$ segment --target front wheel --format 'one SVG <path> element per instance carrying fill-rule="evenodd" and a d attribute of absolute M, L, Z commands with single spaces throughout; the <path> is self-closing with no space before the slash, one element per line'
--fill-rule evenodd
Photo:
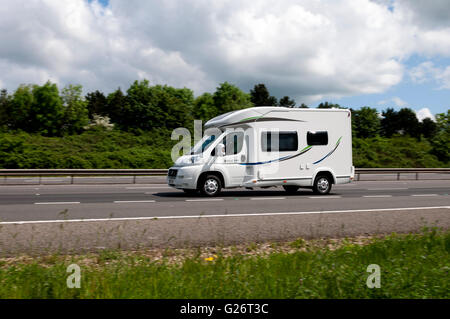
<path fill-rule="evenodd" d="M 222 187 L 220 179 L 217 176 L 213 175 L 208 175 L 202 182 L 200 190 L 202 194 L 210 197 L 217 196 L 220 192 Z"/>
<path fill-rule="evenodd" d="M 322 195 L 325 195 L 329 193 L 331 189 L 332 183 L 329 177 L 325 175 L 321 175 L 317 176 L 314 183 L 313 188 L 314 193 Z"/>

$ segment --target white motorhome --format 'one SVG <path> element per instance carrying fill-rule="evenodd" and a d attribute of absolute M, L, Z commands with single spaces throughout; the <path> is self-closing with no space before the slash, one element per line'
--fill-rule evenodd
<path fill-rule="evenodd" d="M 170 186 L 191 193 L 199 191 L 205 196 L 217 196 L 223 188 L 245 187 L 250 189 L 261 187 L 281 186 L 289 193 L 294 193 L 300 188 L 312 188 L 316 194 L 329 194 L 332 184 L 350 183 L 354 176 L 352 161 L 351 111 L 346 109 L 308 109 L 277 107 L 253 107 L 224 114 L 209 120 L 205 125 L 204 137 L 194 146 L 189 154 L 179 157 L 168 172 L 167 181 Z"/>

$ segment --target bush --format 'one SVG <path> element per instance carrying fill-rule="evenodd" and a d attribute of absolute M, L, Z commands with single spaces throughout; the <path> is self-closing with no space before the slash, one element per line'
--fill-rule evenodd
<path fill-rule="evenodd" d="M 61 137 L 45 137 L 40 135 L 21 132 L 9 133 L 0 133 L 0 168 L 147 168 L 168 168 L 173 164 L 171 157 L 171 148 L 177 142 L 170 139 L 171 132 L 165 128 L 148 132 L 141 130 L 126 132 L 118 130 L 110 130 L 100 127 L 96 127 L 88 130 L 81 134 Z M 364 139 L 353 138 L 353 161 L 355 166 L 360 168 L 381 167 L 448 167 L 448 163 L 442 162 L 432 153 L 434 149 L 427 140 L 418 141 L 412 137 L 397 136 L 390 138 L 377 137 Z"/>
<path fill-rule="evenodd" d="M 440 162 L 436 156 L 431 153 L 433 149 L 427 140 L 418 141 L 414 138 L 403 136 L 395 136 L 391 138 L 378 137 L 365 139 L 357 138 L 353 138 L 353 158 L 354 166 L 361 168 L 384 167 L 410 167 L 414 168 L 433 167 L 448 167 L 448 163 Z"/>
<path fill-rule="evenodd" d="M 139 135 L 115 130 L 111 131 L 103 129 L 87 130 L 84 134 L 60 137 L 45 137 L 37 134 L 19 133 L 0 133 L 0 168 L 130 168 L 166 168 L 172 165 L 170 150 L 175 141 L 170 140 L 170 132 L 166 131 L 150 132 L 143 132 Z"/>

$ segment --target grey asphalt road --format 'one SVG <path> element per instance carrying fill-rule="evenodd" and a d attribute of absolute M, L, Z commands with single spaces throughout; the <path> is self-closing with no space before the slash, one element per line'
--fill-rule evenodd
<path fill-rule="evenodd" d="M 19 252 L 40 253 L 53 250 L 88 250 L 105 248 L 133 248 L 150 246 L 224 244 L 248 241 L 281 240 L 298 237 L 341 236 L 376 233 L 417 231 L 426 224 L 447 228 L 450 226 L 450 180 L 412 180 L 408 181 L 363 181 L 335 186 L 329 196 L 316 196 L 309 190 L 302 190 L 296 195 L 288 195 L 280 188 L 252 191 L 241 189 L 226 190 L 220 197 L 210 199 L 198 196 L 190 196 L 161 184 L 67 185 L 38 185 L 0 186 L 0 254 L 14 254 Z"/>

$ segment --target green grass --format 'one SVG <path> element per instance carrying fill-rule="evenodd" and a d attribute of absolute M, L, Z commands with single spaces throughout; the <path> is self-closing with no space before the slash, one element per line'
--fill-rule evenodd
<path fill-rule="evenodd" d="M 450 232 L 428 229 L 420 234 L 395 235 L 374 239 L 368 244 L 357 245 L 344 242 L 336 249 L 308 246 L 306 241 L 298 240 L 288 245 L 290 252 L 272 252 L 266 256 L 236 253 L 224 257 L 219 250 L 213 261 L 206 261 L 204 257 L 195 254 L 177 263 L 170 263 L 166 260 L 156 261 L 143 254 L 127 254 L 117 251 L 106 251 L 97 255 L 95 262 L 83 262 L 83 256 L 72 256 L 61 261 L 59 256 L 27 262 L 19 261 L 12 263 L 0 260 L 0 298 L 450 298 L 449 278 L 450 264 Z M 66 284 L 66 267 L 73 262 L 81 263 L 81 289 L 67 289 Z M 378 264 L 381 268 L 381 288 L 369 289 L 366 285 L 367 278 L 370 274 L 366 271 L 369 264 Z"/>

